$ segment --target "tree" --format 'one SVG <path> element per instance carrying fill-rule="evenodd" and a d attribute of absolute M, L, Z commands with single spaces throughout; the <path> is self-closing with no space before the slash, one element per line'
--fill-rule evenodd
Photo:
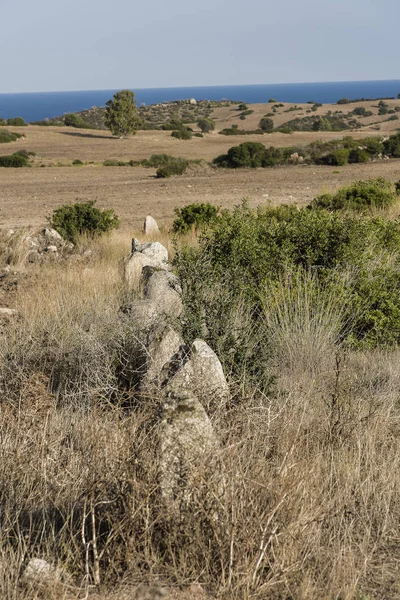
<path fill-rule="evenodd" d="M 105 124 L 110 130 L 112 134 L 121 138 L 135 134 L 140 126 L 142 121 L 138 114 L 133 92 L 129 90 L 123 90 L 114 94 L 113 99 L 106 102 Z"/>
<path fill-rule="evenodd" d="M 206 118 L 200 118 L 197 122 L 198 127 L 199 127 L 203 134 L 204 133 L 208 133 L 214 130 L 215 128 L 215 123 L 212 119 Z"/>
<path fill-rule="evenodd" d="M 259 125 L 260 129 L 265 132 L 270 132 L 273 130 L 274 126 L 273 120 L 272 119 L 268 117 L 265 117 L 261 119 Z"/>

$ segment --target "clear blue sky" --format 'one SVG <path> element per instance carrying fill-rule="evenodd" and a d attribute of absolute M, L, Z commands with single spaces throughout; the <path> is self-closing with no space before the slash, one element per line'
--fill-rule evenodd
<path fill-rule="evenodd" d="M 86 0 L 1 0 L 0 13 L 1 24 L 0 45 L 1 58 L 0 92 L 23 92 L 211 85 L 387 79 L 400 79 L 400 69 L 398 43 L 400 15 L 400 0 Z"/>

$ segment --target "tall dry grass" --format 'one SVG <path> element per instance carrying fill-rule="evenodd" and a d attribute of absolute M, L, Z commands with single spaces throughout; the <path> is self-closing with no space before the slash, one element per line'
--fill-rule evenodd
<path fill-rule="evenodd" d="M 123 581 L 160 581 L 185 586 L 197 581 L 218 598 L 295 600 L 398 598 L 400 593 L 398 526 L 400 515 L 400 431 L 398 413 L 400 378 L 398 351 L 347 352 L 340 346 L 341 306 L 339 299 L 319 296 L 308 279 L 294 289 L 281 286 L 266 312 L 264 326 L 278 378 L 275 392 L 268 397 L 252 386 L 249 396 L 215 421 L 226 484 L 225 495 L 216 498 L 211 512 L 207 499 L 215 487 L 206 470 L 196 473 L 198 489 L 189 512 L 176 524 L 163 503 L 158 485 L 157 446 L 158 398 L 142 403 L 127 402 L 128 381 L 132 400 L 142 348 L 135 325 L 117 311 L 126 294 L 121 275 L 121 261 L 130 248 L 126 240 L 109 239 L 82 243 L 88 252 L 83 262 L 35 267 L 35 286 L 22 290 L 17 303 L 21 316 L 0 344 L 0 376 L 2 400 L 0 407 L 0 596 L 6 600 L 26 600 L 34 598 L 82 598 Z M 42 591 L 20 582 L 24 566 L 31 556 L 43 557 L 66 572 L 64 580 L 48 582 Z M 233 314 L 240 329 L 240 313 Z"/>

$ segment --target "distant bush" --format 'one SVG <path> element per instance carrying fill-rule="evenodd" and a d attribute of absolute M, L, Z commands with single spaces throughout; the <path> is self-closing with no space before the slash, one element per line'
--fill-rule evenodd
<path fill-rule="evenodd" d="M 348 162 L 351 163 L 363 163 L 367 162 L 371 159 L 371 155 L 368 153 L 367 149 L 361 148 L 357 148 L 350 151 Z"/>
<path fill-rule="evenodd" d="M 103 162 L 103 166 L 110 167 L 120 167 L 131 166 L 135 166 L 136 162 L 132 160 L 128 161 L 123 161 L 112 159 L 107 159 Z"/>
<path fill-rule="evenodd" d="M 9 155 L 0 156 L 0 167 L 18 168 L 30 166 L 29 163 L 28 158 L 22 154 L 16 153 L 15 154 Z"/>
<path fill-rule="evenodd" d="M 72 164 L 76 166 L 80 166 L 84 164 L 80 159 L 76 159 L 72 161 Z"/>
<path fill-rule="evenodd" d="M 248 130 L 240 129 L 236 126 L 238 125 L 234 125 L 230 128 L 226 128 L 222 129 L 219 133 L 221 135 L 231 136 L 240 135 L 263 135 L 264 131 L 260 129 L 254 130 Z"/>
<path fill-rule="evenodd" d="M 5 129 L 0 129 L 0 143 L 8 143 L 14 141 L 15 141 L 23 136 L 22 135 L 15 132 L 11 132 Z"/>
<path fill-rule="evenodd" d="M 188 129 L 181 129 L 171 132 L 171 136 L 177 139 L 182 140 L 191 140 L 192 138 L 192 131 Z"/>
<path fill-rule="evenodd" d="M 214 130 L 215 128 L 215 121 L 209 118 L 202 118 L 197 121 L 198 128 L 199 127 L 203 134 L 204 133 L 208 133 Z"/>
<path fill-rule="evenodd" d="M 332 211 L 345 210 L 364 211 L 373 208 L 384 208 L 393 204 L 399 200 L 398 192 L 395 185 L 391 182 L 382 178 L 358 181 L 351 185 L 339 190 L 334 194 L 324 194 L 314 199 L 311 205 L 314 208 L 322 208 Z"/>
<path fill-rule="evenodd" d="M 373 113 L 372 111 L 368 111 L 364 108 L 366 107 L 357 107 L 353 109 L 354 110 L 350 113 L 356 116 L 364 117 L 368 117 L 373 115 Z"/>
<path fill-rule="evenodd" d="M 260 121 L 259 125 L 260 129 L 264 131 L 265 132 L 270 132 L 272 131 L 274 127 L 274 123 L 272 119 L 268 117 L 263 117 Z"/>
<path fill-rule="evenodd" d="M 51 220 L 51 226 L 65 239 L 75 243 L 79 235 L 86 234 L 93 237 L 103 234 L 119 226 L 119 220 L 113 209 L 101 210 L 94 206 L 95 202 L 89 202 L 64 205 L 54 211 Z"/>
<path fill-rule="evenodd" d="M 352 101 L 348 98 L 342 98 L 338 100 L 337 103 L 338 105 L 347 104 L 348 104 Z"/>
<path fill-rule="evenodd" d="M 17 117 L 13 118 L 8 118 L 6 124 L 9 126 L 27 126 L 27 124 L 23 118 L 21 117 Z"/>
<path fill-rule="evenodd" d="M 246 111 L 248 108 L 247 104 L 243 103 L 239 103 L 238 107 L 237 108 L 238 111 Z"/>
<path fill-rule="evenodd" d="M 173 175 L 180 175 L 184 174 L 189 164 L 188 160 L 181 158 L 169 157 L 168 161 L 161 163 L 156 173 L 157 178 L 167 178 Z"/>
<path fill-rule="evenodd" d="M 73 128 L 89 129 L 91 128 L 89 124 L 80 116 L 74 113 L 73 113 L 66 115 L 64 118 L 64 122 L 66 126 L 75 127 Z"/>
<path fill-rule="evenodd" d="M 207 225 L 214 221 L 218 214 L 219 210 L 218 208 L 208 203 L 194 203 L 196 204 L 191 204 L 179 209 L 175 209 L 176 218 L 173 223 L 173 232 L 183 234 L 193 229 L 198 230 L 202 229 Z"/>

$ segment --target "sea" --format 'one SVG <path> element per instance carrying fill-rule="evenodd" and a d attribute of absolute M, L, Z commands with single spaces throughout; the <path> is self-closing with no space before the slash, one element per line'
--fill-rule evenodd
<path fill-rule="evenodd" d="M 191 98 L 198 100 L 231 100 L 249 103 L 265 103 L 272 98 L 280 102 L 304 103 L 311 101 L 321 103 L 335 103 L 341 98 L 357 99 L 362 98 L 369 99 L 397 97 L 400 92 L 400 80 L 380 80 L 376 81 L 353 81 L 341 82 L 269 84 L 220 86 L 133 89 L 137 105 L 149 105 Z M 37 121 L 65 114 L 102 106 L 119 90 L 94 90 L 88 91 L 44 92 L 28 93 L 0 93 L 0 118 L 22 117 L 27 122 Z"/>

